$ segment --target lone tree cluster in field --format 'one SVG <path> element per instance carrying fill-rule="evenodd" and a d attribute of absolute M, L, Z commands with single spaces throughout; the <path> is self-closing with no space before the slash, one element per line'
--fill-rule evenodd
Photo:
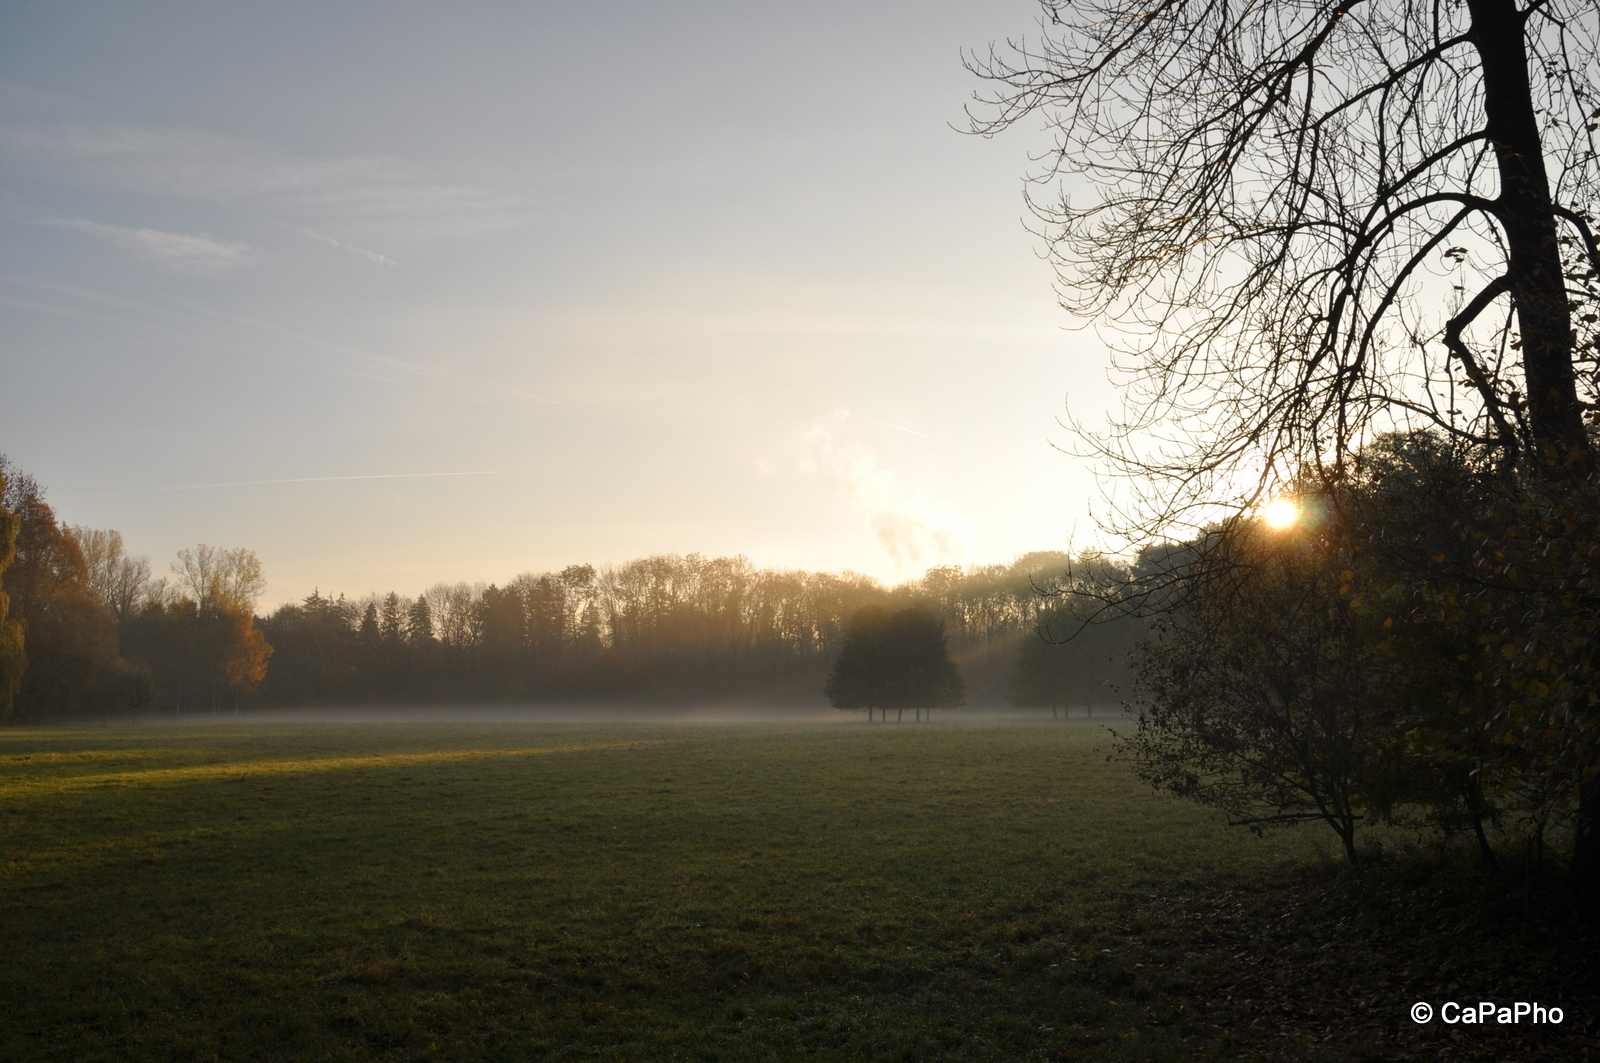
<path fill-rule="evenodd" d="M 825 690 L 833 707 L 844 709 L 867 709 L 870 722 L 875 711 L 896 711 L 897 721 L 903 718 L 903 709 L 912 708 L 920 720 L 922 710 L 960 706 L 965 700 L 964 682 L 948 651 L 942 620 L 922 606 L 913 606 L 891 612 L 876 604 L 860 608 L 851 618 L 844 643 Z"/>

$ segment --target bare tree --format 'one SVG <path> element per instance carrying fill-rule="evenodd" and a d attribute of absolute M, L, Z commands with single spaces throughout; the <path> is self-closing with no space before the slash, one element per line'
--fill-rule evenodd
<path fill-rule="evenodd" d="M 476 638 L 475 624 L 478 611 L 476 607 L 486 587 L 482 583 L 468 585 L 464 583 L 439 583 L 425 591 L 422 596 L 428 603 L 436 636 L 442 644 L 456 648 L 465 648 L 474 645 Z"/>
<path fill-rule="evenodd" d="M 80 545 L 88 564 L 90 588 L 120 622 L 128 618 L 144 601 L 151 586 L 151 566 L 147 555 L 131 556 L 126 553 L 122 536 L 117 530 L 73 526 L 68 529 Z"/>
<path fill-rule="evenodd" d="M 189 598 L 203 609 L 209 607 L 214 600 L 215 591 L 222 550 L 203 543 L 193 548 L 186 548 L 178 551 L 177 560 L 170 565 L 170 569 Z"/>
<path fill-rule="evenodd" d="M 1043 0 L 1042 37 L 969 58 L 969 67 L 993 86 L 970 111 L 973 131 L 989 136 L 1029 118 L 1043 118 L 1054 137 L 1028 197 L 1057 268 L 1063 306 L 1109 327 L 1129 411 L 1089 446 L 1153 488 L 1136 513 L 1163 528 L 1230 495 L 1246 503 L 1309 461 L 1337 466 L 1374 431 L 1420 421 L 1499 449 L 1518 464 L 1588 465 L 1583 400 L 1594 397 L 1597 248 L 1591 212 L 1596 205 L 1600 7 L 1591 0 L 1244 0 Z"/>
<path fill-rule="evenodd" d="M 225 549 L 202 544 L 178 551 L 178 560 L 170 566 L 180 584 L 203 611 L 215 610 L 225 612 L 247 614 L 252 612 L 256 601 L 265 588 L 265 580 L 261 564 L 253 551 L 245 548 Z"/>

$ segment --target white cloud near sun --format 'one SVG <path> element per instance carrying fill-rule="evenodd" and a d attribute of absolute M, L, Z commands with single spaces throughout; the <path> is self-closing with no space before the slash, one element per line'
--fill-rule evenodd
<path fill-rule="evenodd" d="M 935 564 L 969 564 L 973 531 L 970 521 L 926 500 L 907 495 L 890 469 L 884 467 L 874 452 L 859 441 L 839 439 L 835 427 L 849 416 L 841 413 L 827 423 L 812 428 L 802 436 L 802 455 L 798 463 L 799 471 L 836 489 L 863 511 L 868 525 L 896 565 L 908 575 Z"/>

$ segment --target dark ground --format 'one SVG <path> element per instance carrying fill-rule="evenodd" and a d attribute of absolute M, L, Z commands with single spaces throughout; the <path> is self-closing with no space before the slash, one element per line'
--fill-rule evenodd
<path fill-rule="evenodd" d="M 431 721 L 295 720 L 0 732 L 0 1060 L 506 1060 L 883 1061 L 1598 1060 L 1596 932 L 1564 915 L 1556 876 L 1526 882 L 1521 864 L 1497 876 L 1418 849 L 1371 855 L 1359 877 L 1328 860 L 1332 839 L 1307 828 L 1257 840 L 1197 806 L 1154 796 L 1108 756 L 1100 723 L 947 718 L 934 725 L 831 723 Z M 1561 1026 L 1414 1024 L 1412 1004 L 1537 1001 L 1565 1010 Z"/>
<path fill-rule="evenodd" d="M 1574 920 L 1555 876 L 1529 890 L 1509 874 L 1495 880 L 1453 864 L 1417 856 L 1379 863 L 1359 878 L 1333 865 L 1285 867 L 1256 885 L 1215 890 L 1197 887 L 1160 899 L 1126 903 L 1115 927 L 1128 937 L 1129 953 L 1171 973 L 1173 995 L 1183 999 L 1244 1059 L 1470 1060 L 1576 1061 L 1599 1058 L 1600 968 L 1596 955 L 1597 927 Z M 1447 999 L 1462 1003 L 1527 1001 L 1563 1008 L 1561 1025 L 1442 1023 L 1436 1011 Z M 1435 1007 L 1433 1021 L 1418 1025 L 1408 1014 L 1420 1000 Z"/>

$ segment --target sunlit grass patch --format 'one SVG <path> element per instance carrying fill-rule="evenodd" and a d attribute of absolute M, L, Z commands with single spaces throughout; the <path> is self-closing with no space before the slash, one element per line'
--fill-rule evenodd
<path fill-rule="evenodd" d="M 497 724 L 76 731 L 5 738 L 0 758 L 28 756 L 31 743 L 71 744 L 89 760 L 25 761 L 26 778 L 0 759 L 1 991 L 27 1021 L 0 1035 L 0 1058 L 38 1058 L 869 1059 L 1147 1058 L 1185 1041 L 1183 1007 L 1163 974 L 1132 965 L 1108 911 L 1181 879 L 1241 876 L 1304 849 L 1304 837 L 1266 843 L 1228 830 L 1204 812 L 1150 795 L 1104 758 L 1102 730 L 1081 724 L 995 727 Z"/>
<path fill-rule="evenodd" d="M 500 749 L 463 749 L 428 752 L 394 752 L 361 756 L 335 756 L 270 759 L 228 760 L 216 751 L 153 749 L 140 756 L 112 750 L 99 755 L 91 751 L 13 756 L 13 763 L 34 764 L 33 772 L 5 771 L 10 766 L 0 761 L 0 802 L 99 786 L 152 786 L 256 776 L 267 776 L 356 769 L 383 770 L 488 758 L 543 756 L 622 748 L 642 744 L 635 741 Z M 203 759 L 204 763 L 184 763 L 175 767 L 169 762 Z M 129 768 L 129 763 L 147 762 L 144 766 Z"/>

